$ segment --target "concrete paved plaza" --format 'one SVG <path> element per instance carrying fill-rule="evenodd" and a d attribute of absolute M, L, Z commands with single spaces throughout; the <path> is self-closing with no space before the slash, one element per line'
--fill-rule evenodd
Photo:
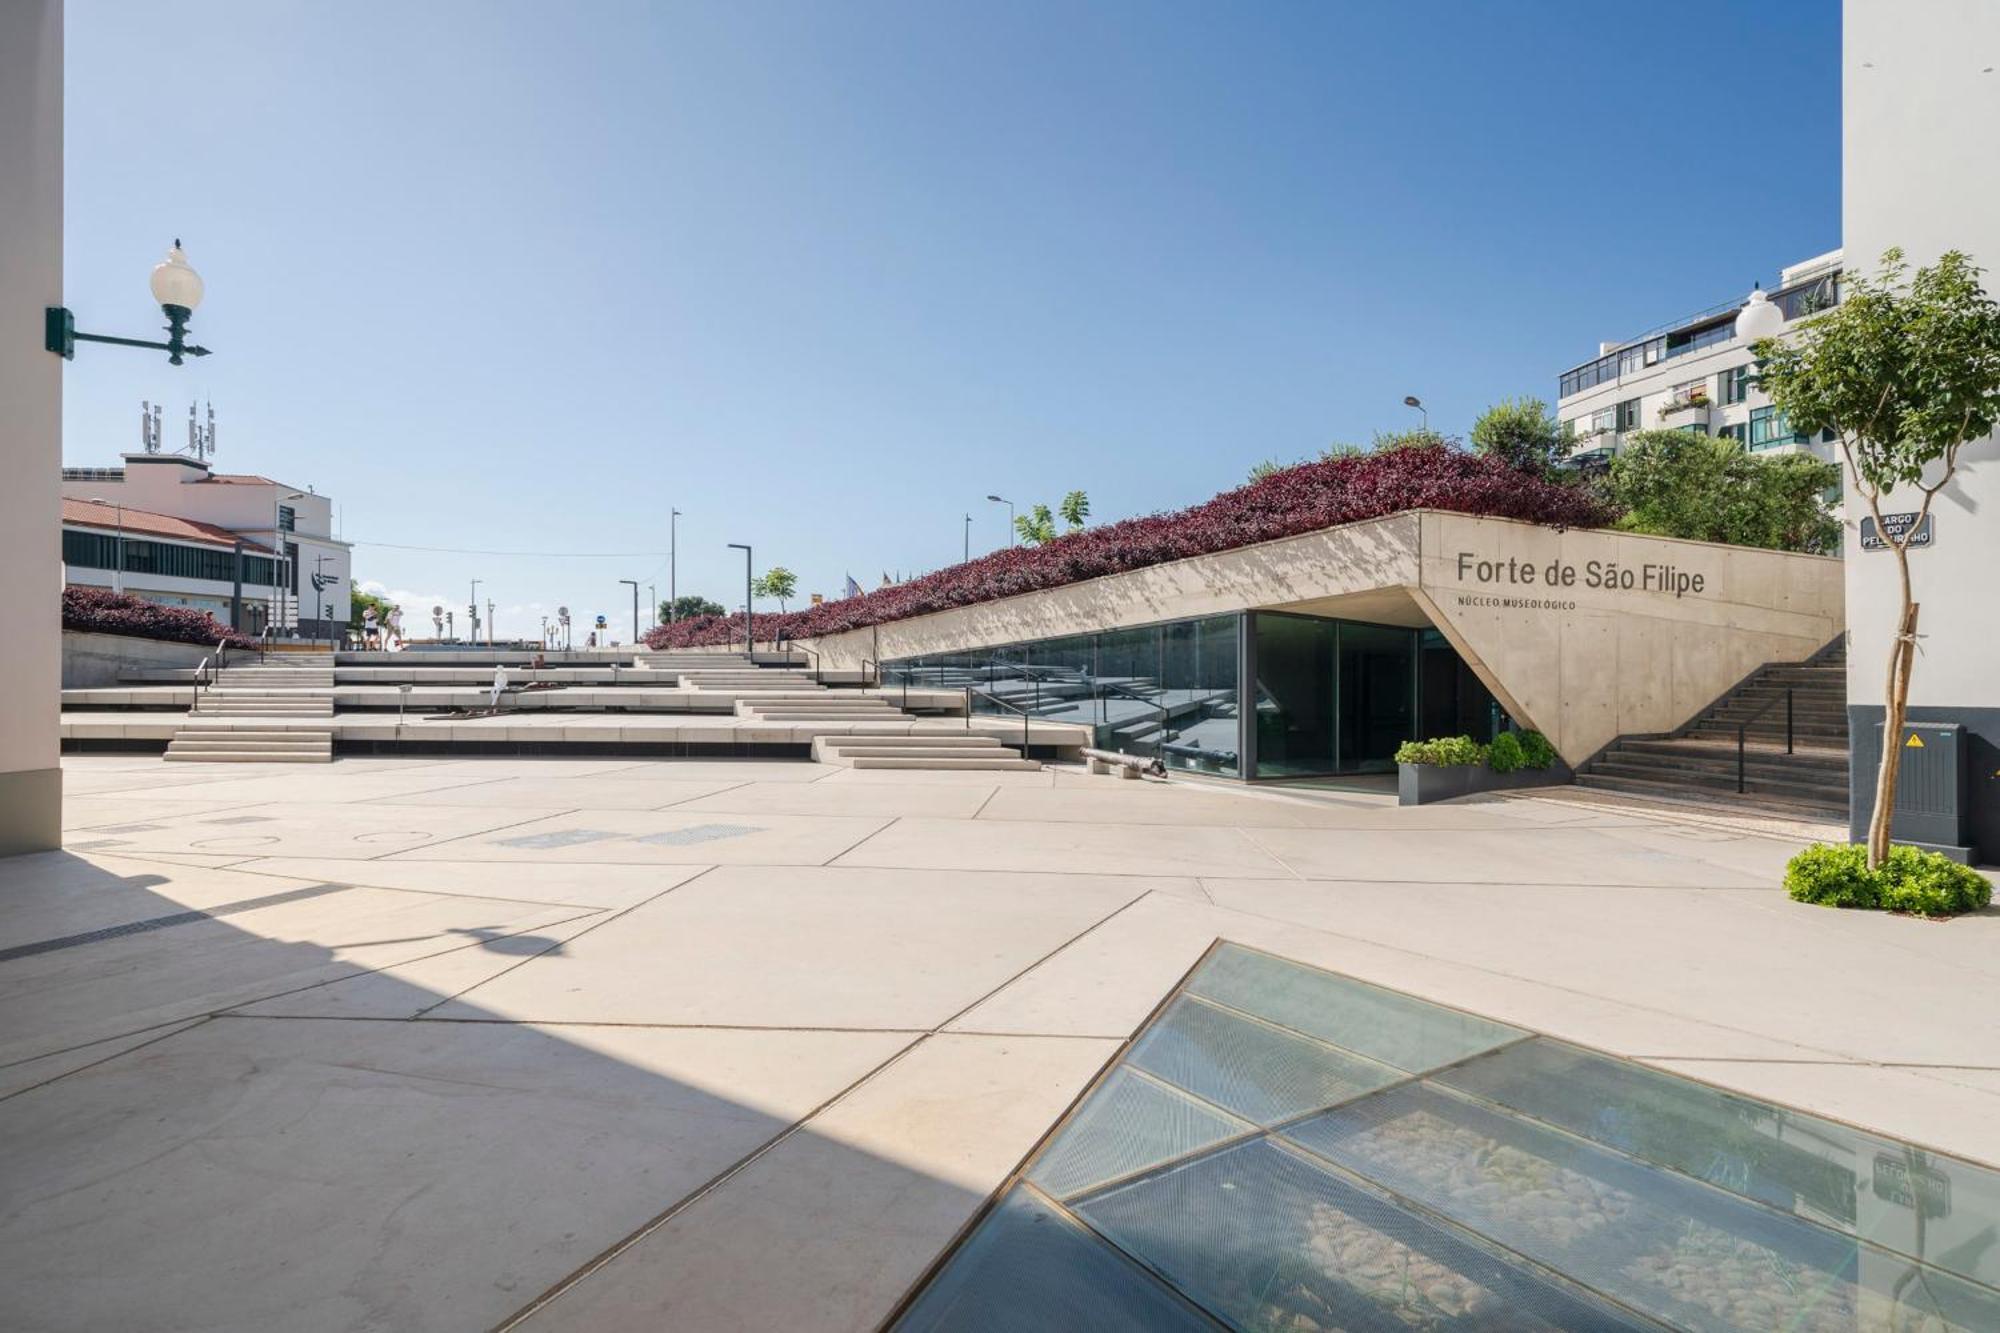
<path fill-rule="evenodd" d="M 164 764 L 152 756 L 68 760 L 67 850 L 0 863 L 0 1321 L 31 1329 L 865 1329 L 875 1325 L 1212 941 L 1222 937 L 1989 1162 L 2000 1161 L 2000 915 L 1940 924 L 1792 905 L 1776 885 L 1797 837 L 1557 795 L 1399 810 L 1383 795 L 1131 783 L 1066 769 L 1022 774 L 871 772 L 778 761 L 347 760 L 326 768 Z"/>

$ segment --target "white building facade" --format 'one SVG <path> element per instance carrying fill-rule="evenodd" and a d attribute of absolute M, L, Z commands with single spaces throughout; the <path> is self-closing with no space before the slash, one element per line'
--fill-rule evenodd
<path fill-rule="evenodd" d="M 1575 437 L 1574 455 L 1586 463 L 1607 461 L 1634 432 L 1681 429 L 1737 440 L 1752 452 L 1808 452 L 1832 462 L 1836 453 L 1831 440 L 1797 434 L 1756 386 L 1749 341 L 1734 337 L 1734 325 L 1742 300 L 1706 309 L 1629 341 L 1600 343 L 1599 355 L 1559 376 L 1558 416 Z M 1843 251 L 1836 250 L 1784 269 L 1770 298 L 1790 323 L 1838 302 Z"/>
<path fill-rule="evenodd" d="M 249 579 L 239 595 L 235 573 L 204 559 L 190 565 L 191 556 L 149 552 L 128 539 L 120 577 L 125 591 L 168 604 L 199 607 L 249 633 L 267 627 L 311 637 L 335 637 L 348 621 L 351 601 L 351 547 L 333 536 L 330 498 L 262 476 L 216 473 L 204 462 L 180 454 L 132 453 L 116 468 L 63 467 L 63 500 L 83 502 L 115 528 L 121 509 L 185 520 L 200 530 L 181 535 L 181 544 L 213 550 L 223 540 L 241 539 L 251 571 L 264 572 L 260 558 L 275 550 L 279 556 L 276 588 L 265 578 Z M 113 569 L 80 559 L 65 574 L 69 581 L 111 586 Z M 84 550 L 85 542 L 67 534 L 74 524 L 66 521 L 65 553 Z M 93 541 L 89 549 L 115 567 L 119 560 Z M 79 513 L 74 505 L 66 505 L 66 515 Z"/>

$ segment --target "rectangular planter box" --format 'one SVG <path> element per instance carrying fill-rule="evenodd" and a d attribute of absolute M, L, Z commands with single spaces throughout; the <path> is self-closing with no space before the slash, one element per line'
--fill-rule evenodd
<path fill-rule="evenodd" d="M 1504 774 L 1497 773 L 1485 765 L 1446 766 L 1402 763 L 1398 765 L 1398 786 L 1399 806 L 1419 805 L 1487 792 L 1565 784 L 1572 779 L 1569 770 L 1559 761 L 1547 769 L 1523 769 Z"/>

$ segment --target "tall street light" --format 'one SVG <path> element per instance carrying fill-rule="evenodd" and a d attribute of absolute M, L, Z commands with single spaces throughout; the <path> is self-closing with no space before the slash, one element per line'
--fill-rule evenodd
<path fill-rule="evenodd" d="M 670 509 L 670 552 L 669 567 L 670 571 L 669 614 L 669 622 L 673 623 L 677 618 L 677 578 L 676 556 L 677 548 L 676 521 L 681 512 L 676 509 Z"/>
<path fill-rule="evenodd" d="M 745 613 L 746 655 L 750 657 L 754 664 L 754 641 L 752 633 L 752 601 L 751 594 L 753 581 L 752 568 L 752 547 L 746 544 L 728 543 L 729 549 L 740 549 L 745 552 L 746 566 L 746 590 Z"/>
<path fill-rule="evenodd" d="M 1418 410 L 1421 414 L 1422 430 L 1428 435 L 1428 419 L 1427 410 L 1419 398 L 1413 395 L 1407 395 L 1403 398 L 1404 405 Z"/>
<path fill-rule="evenodd" d="M 117 535 L 113 583 L 112 588 L 115 594 L 122 592 L 122 573 L 125 555 L 121 503 L 100 498 L 92 497 L 88 502 L 97 505 L 112 504 L 116 512 L 116 523 Z"/>
<path fill-rule="evenodd" d="M 639 639 L 639 597 L 640 581 L 633 579 L 620 579 L 619 583 L 630 585 L 632 589 L 632 615 L 633 633 L 632 642 L 636 645 Z"/>
<path fill-rule="evenodd" d="M 168 351 L 170 364 L 183 365 L 184 355 L 206 356 L 209 349 L 184 342 L 187 324 L 204 295 L 204 283 L 189 265 L 177 237 L 164 262 L 154 267 L 150 279 L 151 292 L 168 319 L 169 341 L 161 342 L 76 332 L 73 312 L 64 307 L 45 307 L 45 349 L 66 359 L 73 359 L 77 342 L 84 341 Z"/>
<path fill-rule="evenodd" d="M 990 494 L 986 497 L 989 501 L 1006 505 L 1009 513 L 1008 526 L 1008 531 L 1010 535 L 1010 546 L 1018 544 L 1018 534 L 1015 527 L 1015 507 L 1013 502 L 997 495 Z"/>
<path fill-rule="evenodd" d="M 970 531 L 972 523 L 972 517 L 968 511 L 964 516 L 963 531 L 964 542 L 963 561 L 969 562 Z"/>
<path fill-rule="evenodd" d="M 656 584 L 649 582 L 647 586 L 649 610 L 648 618 L 650 622 L 650 627 L 656 629 L 659 623 L 658 614 L 659 603 Z"/>

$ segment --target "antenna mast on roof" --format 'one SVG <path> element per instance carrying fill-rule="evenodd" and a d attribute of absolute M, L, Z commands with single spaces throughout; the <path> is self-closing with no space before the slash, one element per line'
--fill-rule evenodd
<path fill-rule="evenodd" d="M 197 405 L 191 403 L 188 425 L 188 444 L 186 452 L 196 461 L 205 463 L 216 451 L 216 432 L 215 415 L 211 402 L 207 408 L 205 427 L 197 418 Z"/>
<path fill-rule="evenodd" d="M 161 444 L 161 407 L 142 399 L 141 429 L 142 451 L 147 454 L 156 454 L 160 452 Z"/>

